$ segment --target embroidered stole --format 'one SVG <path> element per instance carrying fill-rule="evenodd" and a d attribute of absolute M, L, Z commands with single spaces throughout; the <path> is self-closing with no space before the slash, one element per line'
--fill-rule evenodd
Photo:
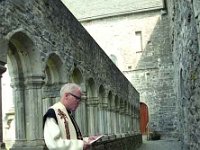
<path fill-rule="evenodd" d="M 79 128 L 71 112 L 68 111 L 68 113 L 75 128 L 77 135 L 77 139 L 83 140 L 83 138 Z"/>
<path fill-rule="evenodd" d="M 69 139 L 70 139 L 70 135 L 69 128 L 68 121 L 66 120 L 67 116 L 64 112 L 59 109 L 58 110 L 58 116 L 59 114 L 61 121 L 63 118 L 66 132 L 66 138 Z"/>
<path fill-rule="evenodd" d="M 57 119 L 58 119 L 58 124 L 61 129 L 61 132 L 65 132 L 62 137 L 67 139 L 71 139 L 75 138 L 73 133 L 71 136 L 70 133 L 72 133 L 75 129 L 76 138 L 82 140 L 83 140 L 82 135 L 78 126 L 71 112 L 65 109 L 65 108 L 62 103 L 59 102 L 57 103 L 53 106 L 51 107 L 55 110 Z"/>

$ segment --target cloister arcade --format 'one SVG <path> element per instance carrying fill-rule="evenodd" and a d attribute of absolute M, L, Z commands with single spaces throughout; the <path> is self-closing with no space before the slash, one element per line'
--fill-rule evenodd
<path fill-rule="evenodd" d="M 13 34 L 8 42 L 7 57 L 7 64 L 9 73 L 11 78 L 11 82 L 13 93 L 15 110 L 16 130 L 16 138 L 17 144 L 26 141 L 34 141 L 33 145 L 38 145 L 38 141 L 43 146 L 43 142 L 38 139 L 43 139 L 42 122 L 42 117 L 48 108 L 50 106 L 57 101 L 59 101 L 59 90 L 62 85 L 67 82 L 74 82 L 82 86 L 84 95 L 80 105 L 75 115 L 77 121 L 84 136 L 102 134 L 107 135 L 106 138 L 111 138 L 124 137 L 130 134 L 139 133 L 138 110 L 134 96 L 132 99 L 124 99 L 124 97 L 109 85 L 103 84 L 103 78 L 101 83 L 95 79 L 95 77 L 87 75 L 87 71 L 82 67 L 75 64 L 71 67 L 66 67 L 67 61 L 57 52 L 51 52 L 42 62 L 40 59 L 41 57 L 34 47 L 33 41 L 24 32 L 20 31 Z"/>

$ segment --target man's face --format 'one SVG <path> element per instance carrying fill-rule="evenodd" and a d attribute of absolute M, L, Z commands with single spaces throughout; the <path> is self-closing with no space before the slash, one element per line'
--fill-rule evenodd
<path fill-rule="evenodd" d="M 66 108 L 70 110 L 71 111 L 75 111 L 79 105 L 81 98 L 81 94 L 80 89 L 77 89 L 72 92 L 70 92 L 65 94 L 66 96 L 65 104 Z"/>

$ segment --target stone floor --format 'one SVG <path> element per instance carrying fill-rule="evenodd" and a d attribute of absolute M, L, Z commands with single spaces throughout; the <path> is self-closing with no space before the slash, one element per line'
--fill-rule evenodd
<path fill-rule="evenodd" d="M 148 141 L 144 139 L 143 138 L 143 143 L 140 148 L 136 149 L 139 150 L 181 150 L 181 145 L 179 141 L 172 139 L 166 140 L 162 140 Z"/>

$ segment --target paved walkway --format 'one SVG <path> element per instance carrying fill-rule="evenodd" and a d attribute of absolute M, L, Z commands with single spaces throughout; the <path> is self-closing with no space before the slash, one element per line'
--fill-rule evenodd
<path fill-rule="evenodd" d="M 140 148 L 136 149 L 139 150 L 181 150 L 181 145 L 179 141 L 173 140 L 161 140 L 149 141 L 143 140 L 143 143 Z"/>

